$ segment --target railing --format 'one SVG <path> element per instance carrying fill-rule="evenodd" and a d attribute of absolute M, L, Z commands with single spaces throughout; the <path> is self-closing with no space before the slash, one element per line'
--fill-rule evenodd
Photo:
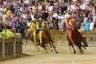
<path fill-rule="evenodd" d="M 0 38 L 0 60 L 8 58 L 11 58 L 16 57 L 22 55 L 22 39 L 20 38 L 16 38 L 16 40 L 12 39 L 6 39 Z"/>
<path fill-rule="evenodd" d="M 16 40 L 12 39 L 6 39 L 0 38 L 0 59 L 10 58 L 15 57 L 21 55 L 22 55 L 22 38 L 16 38 Z M 61 41 L 64 42 L 68 40 L 66 38 L 68 33 L 67 32 L 59 31 L 51 31 L 51 34 L 54 41 Z M 96 46 L 96 32 L 92 32 L 88 31 L 86 32 L 84 32 L 87 38 L 87 43 L 88 41 L 89 46 Z"/>
<path fill-rule="evenodd" d="M 67 32 L 59 31 L 51 31 L 51 34 L 54 41 L 67 41 L 67 39 L 66 38 L 68 33 Z M 83 33 L 86 35 L 88 44 L 90 45 L 88 46 L 96 46 L 96 32 L 87 31 Z"/>

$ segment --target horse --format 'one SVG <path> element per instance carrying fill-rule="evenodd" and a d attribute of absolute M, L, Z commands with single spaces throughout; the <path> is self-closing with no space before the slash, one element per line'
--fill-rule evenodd
<path fill-rule="evenodd" d="M 71 41 L 68 36 L 68 39 L 69 45 L 72 46 L 74 53 L 75 55 L 76 53 L 76 49 L 75 51 L 74 45 L 76 45 L 79 49 L 79 50 L 82 54 L 84 52 L 82 48 L 82 46 L 85 50 L 87 46 L 88 48 L 87 40 L 86 42 L 86 37 L 83 37 L 79 31 L 78 30 L 77 25 L 76 27 L 76 22 L 73 22 L 72 27 L 73 28 L 72 37 L 73 42 L 71 42 Z"/>
<path fill-rule="evenodd" d="M 56 50 L 56 46 L 54 45 L 54 41 L 52 39 L 50 32 L 46 29 L 43 30 L 43 35 L 42 40 L 43 38 L 42 46 L 46 52 L 46 44 L 50 46 L 50 47 L 54 49 L 54 50 L 58 55 L 58 51 Z"/>
<path fill-rule="evenodd" d="M 37 46 L 38 46 L 42 47 L 45 51 L 47 54 L 47 46 L 49 45 L 51 49 L 52 47 L 57 55 L 58 53 L 57 49 L 56 51 L 56 46 L 54 45 L 54 41 L 52 39 L 50 32 L 46 29 L 44 29 L 43 32 L 42 41 L 42 45 L 40 45 L 40 39 L 39 41 L 38 31 L 37 34 Z M 32 33 L 28 33 L 30 34 L 28 35 L 32 37 L 31 38 L 30 40 L 33 42 L 34 38 L 33 40 L 33 37 Z M 26 42 L 27 44 L 28 41 L 28 37 Z M 30 38 L 30 37 L 29 37 L 29 38 Z"/>

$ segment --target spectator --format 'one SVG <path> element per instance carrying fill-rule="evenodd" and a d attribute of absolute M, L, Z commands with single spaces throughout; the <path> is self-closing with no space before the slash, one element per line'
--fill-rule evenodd
<path fill-rule="evenodd" d="M 83 14 L 81 12 L 79 18 L 80 19 L 80 23 L 83 23 Z"/>
<path fill-rule="evenodd" d="M 32 20 L 33 22 L 35 17 L 38 21 L 39 16 L 41 16 L 44 21 L 45 19 L 49 30 L 50 27 L 50 30 L 62 30 L 60 31 L 66 30 L 66 26 L 67 18 L 70 17 L 76 21 L 78 28 L 79 28 L 83 31 L 86 31 L 84 30 L 89 31 L 87 30 L 93 31 L 93 27 L 94 29 L 96 26 L 96 16 L 94 8 L 95 8 L 94 5 L 95 7 L 95 3 L 90 3 L 93 1 L 88 0 L 84 0 L 82 1 L 78 0 L 74 0 L 74 2 L 73 2 L 70 0 L 65 0 L 49 1 L 45 0 L 35 1 L 33 2 L 29 0 L 27 0 L 21 3 L 16 2 L 18 1 L 14 2 L 4 1 L 0 7 L 0 19 L 1 17 L 0 22 L 3 23 L 1 24 L 5 26 L 7 25 L 12 26 L 12 28 L 16 31 L 14 32 L 18 32 L 19 28 L 21 28 L 20 25 L 21 25 L 26 28 L 27 28 L 27 25 L 29 28 Z"/>
<path fill-rule="evenodd" d="M 3 30 L 3 34 L 4 33 L 6 38 L 14 38 L 14 33 L 10 31 L 10 26 L 6 26 L 6 28 L 7 29 Z"/>
<path fill-rule="evenodd" d="M 58 23 L 56 19 L 54 20 L 53 20 L 52 24 L 53 22 L 53 30 L 58 30 Z"/>
<path fill-rule="evenodd" d="M 86 17 L 85 13 L 84 16 L 83 22 L 85 25 L 88 20 L 88 17 Z"/>
<path fill-rule="evenodd" d="M 51 31 L 53 27 L 53 22 L 51 20 L 49 23 L 48 21 L 48 25 L 50 29 Z"/>
<path fill-rule="evenodd" d="M 81 23 L 80 31 L 81 29 L 81 31 L 85 31 L 85 27 L 84 23 Z"/>
<path fill-rule="evenodd" d="M 7 9 L 6 14 L 7 19 L 8 18 L 11 17 L 11 13 L 10 9 Z"/>
<path fill-rule="evenodd" d="M 90 31 L 90 22 L 88 20 L 85 25 L 85 31 Z"/>
<path fill-rule="evenodd" d="M 58 26 L 60 31 L 63 31 L 63 25 L 62 27 L 63 22 L 62 24 L 60 19 L 58 22 Z"/>
<path fill-rule="evenodd" d="M 93 19 L 89 19 L 90 23 L 90 31 L 93 31 L 94 27 L 94 24 Z"/>
<path fill-rule="evenodd" d="M 96 20 L 96 13 L 94 13 L 93 18 L 93 22 L 95 22 Z"/>

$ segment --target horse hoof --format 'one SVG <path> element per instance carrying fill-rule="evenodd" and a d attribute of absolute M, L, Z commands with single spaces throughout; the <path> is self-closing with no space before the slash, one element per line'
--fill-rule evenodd
<path fill-rule="evenodd" d="M 57 51 L 56 54 L 59 54 Z"/>
<path fill-rule="evenodd" d="M 74 51 L 74 54 L 76 54 L 76 51 Z"/>
<path fill-rule="evenodd" d="M 86 50 L 86 48 L 83 49 Z"/>
<path fill-rule="evenodd" d="M 80 51 L 82 55 L 84 52 L 83 50 Z"/>
<path fill-rule="evenodd" d="M 84 47 L 88 47 L 88 45 L 87 45 Z"/>
<path fill-rule="evenodd" d="M 50 51 L 53 51 L 53 49 L 50 49 Z"/>

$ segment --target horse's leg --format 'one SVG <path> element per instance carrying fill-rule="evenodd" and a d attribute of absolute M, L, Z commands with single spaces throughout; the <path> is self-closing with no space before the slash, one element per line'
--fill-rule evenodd
<path fill-rule="evenodd" d="M 53 47 L 51 43 L 49 44 L 51 48 Z"/>
<path fill-rule="evenodd" d="M 76 53 L 74 46 L 73 44 L 72 46 L 74 53 L 75 55 Z"/>
<path fill-rule="evenodd" d="M 47 48 L 51 51 L 53 51 L 52 46 L 49 44 L 47 44 Z"/>
<path fill-rule="evenodd" d="M 69 47 L 70 46 L 72 46 L 74 53 L 75 54 L 76 54 L 75 47 L 74 49 L 74 45 L 70 40 L 68 36 Z"/>
<path fill-rule="evenodd" d="M 46 53 L 48 53 L 45 47 L 44 49 Z"/>
<path fill-rule="evenodd" d="M 44 49 L 46 53 L 48 53 L 46 47 L 43 47 L 43 49 Z"/>
<path fill-rule="evenodd" d="M 47 52 L 48 54 L 45 42 L 43 42 L 41 47 L 45 50 L 46 54 Z"/>
<path fill-rule="evenodd" d="M 83 53 L 84 52 L 82 48 L 80 46 L 79 48 L 80 52 Z"/>
<path fill-rule="evenodd" d="M 83 41 L 84 46 L 87 47 L 88 47 L 88 43 L 85 41 Z"/>
<path fill-rule="evenodd" d="M 85 47 L 88 47 L 88 43 L 87 42 L 86 37 L 83 37 L 83 39 L 82 43 L 83 43 Z"/>
<path fill-rule="evenodd" d="M 59 54 L 57 50 L 56 51 L 56 47 L 53 42 L 50 42 L 50 46 L 52 46 L 57 55 L 58 54 Z"/>
<path fill-rule="evenodd" d="M 81 45 L 78 45 L 80 52 L 83 53 L 83 49 L 82 49 Z"/>
<path fill-rule="evenodd" d="M 85 46 L 81 44 L 81 45 L 86 51 L 86 47 Z"/>

